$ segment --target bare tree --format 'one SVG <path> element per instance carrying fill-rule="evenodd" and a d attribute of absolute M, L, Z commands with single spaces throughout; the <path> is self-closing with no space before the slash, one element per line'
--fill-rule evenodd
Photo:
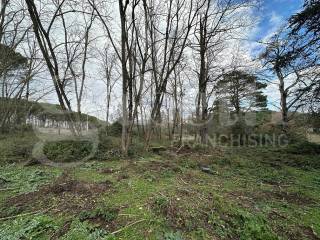
<path fill-rule="evenodd" d="M 197 14 L 203 5 L 203 1 L 179 1 L 168 0 L 162 6 L 158 5 L 155 1 L 151 1 L 148 13 L 149 28 L 148 30 L 151 43 L 151 54 L 152 76 L 155 95 L 152 104 L 150 118 L 151 119 L 150 128 L 146 137 L 146 148 L 148 148 L 152 132 L 156 122 L 161 122 L 161 116 L 160 112 L 164 97 L 167 90 L 167 84 L 176 67 L 180 61 L 185 50 L 188 44 L 188 39 L 195 22 Z M 161 25 L 166 26 L 162 29 L 158 29 Z"/>
<path fill-rule="evenodd" d="M 61 109 L 68 116 L 71 130 L 75 135 L 79 129 L 76 129 L 74 124 L 76 120 L 72 112 L 71 96 L 68 89 L 73 80 L 75 90 L 73 92 L 76 96 L 77 109 L 79 114 L 81 114 L 81 103 L 83 96 L 83 91 L 86 74 L 85 70 L 87 59 L 88 46 L 91 40 L 89 38 L 89 32 L 92 26 L 94 18 L 93 11 L 89 5 L 80 5 L 73 1 L 68 2 L 64 0 L 53 0 L 47 4 L 49 11 L 43 11 L 44 13 L 39 12 L 35 2 L 30 0 L 26 0 L 29 15 L 33 24 L 34 33 L 53 82 L 54 87 Z M 78 17 L 80 12 L 82 16 L 89 15 L 89 20 L 84 17 L 84 21 L 83 28 L 73 20 Z M 54 32 L 55 29 L 62 30 L 64 37 L 62 41 L 58 38 L 59 33 Z M 80 74 L 76 73 L 75 63 L 80 61 Z M 78 29 L 81 33 L 72 31 L 69 29 Z M 68 19 L 71 24 L 67 25 L 66 15 L 68 15 Z M 49 21 L 44 21 L 44 18 L 49 19 Z"/>
<path fill-rule="evenodd" d="M 61 108 L 65 111 L 67 110 L 72 111 L 70 101 L 67 97 L 65 89 L 65 85 L 62 80 L 59 73 L 59 66 L 58 61 L 55 50 L 50 37 L 50 32 L 53 24 L 55 20 L 58 16 L 58 13 L 65 1 L 62 1 L 57 7 L 50 21 L 50 23 L 47 29 L 43 26 L 39 13 L 36 6 L 34 2 L 30 0 L 26 0 L 27 5 L 31 20 L 32 20 L 34 32 L 35 34 L 42 53 L 53 81 L 54 85 L 57 95 Z"/>
<path fill-rule="evenodd" d="M 208 135 L 207 123 L 209 115 L 208 108 L 208 100 L 211 96 L 208 96 L 208 83 L 213 82 L 221 76 L 222 73 L 220 69 L 221 74 L 217 76 L 217 67 L 219 59 L 227 42 L 237 37 L 237 31 L 242 28 L 246 27 L 251 24 L 244 20 L 246 14 L 245 10 L 253 5 L 252 1 L 246 0 L 241 1 L 227 0 L 218 1 L 214 0 L 206 0 L 204 5 L 197 15 L 197 24 L 194 31 L 194 39 L 192 47 L 196 55 L 198 69 L 195 70 L 198 77 L 198 91 L 196 111 L 196 115 L 197 123 L 202 125 L 200 128 L 201 143 L 207 143 L 207 133 Z M 213 71 L 215 76 L 213 76 L 209 73 Z"/>
<path fill-rule="evenodd" d="M 110 45 L 106 45 L 106 46 L 102 52 L 101 55 L 102 60 L 101 61 L 101 65 L 103 78 L 102 80 L 106 87 L 106 120 L 107 126 L 110 122 L 110 108 L 112 100 L 112 95 L 113 89 L 117 81 L 120 77 L 118 66 L 118 59 L 116 55 L 112 50 Z"/>
<path fill-rule="evenodd" d="M 121 64 L 122 86 L 122 150 L 124 154 L 127 154 L 128 148 L 131 141 L 131 135 L 134 121 L 138 116 L 138 111 L 142 93 L 144 88 L 145 74 L 147 71 L 147 61 L 149 57 L 148 48 L 149 42 L 147 38 L 147 32 L 148 22 L 146 13 L 148 9 L 146 1 L 135 0 L 131 2 L 127 1 L 119 0 L 118 5 L 120 21 L 120 33 L 119 45 L 115 37 L 112 33 L 108 23 L 109 19 L 104 17 L 100 10 L 99 3 L 91 0 L 90 3 L 95 10 L 101 21 L 106 31 L 108 37 Z"/>
<path fill-rule="evenodd" d="M 185 68 L 188 66 L 186 60 L 185 62 L 183 58 L 180 63 L 179 63 L 174 71 L 174 73 L 170 79 L 170 85 L 168 91 L 169 102 L 172 97 L 173 104 L 172 115 L 172 126 L 171 130 L 168 126 L 169 133 L 168 133 L 170 141 L 171 140 L 173 140 L 176 134 L 180 132 L 179 126 L 183 125 L 182 124 L 181 119 L 182 119 L 183 103 L 183 97 L 186 93 L 184 88 L 183 79 L 186 78 Z M 169 114 L 171 109 L 168 109 L 168 116 Z M 167 120 L 170 121 L 170 119 Z M 181 138 L 181 136 L 178 137 Z"/>
<path fill-rule="evenodd" d="M 80 22 L 76 25 L 72 23 L 68 25 L 68 23 L 65 18 L 62 9 L 59 10 L 64 34 L 64 52 L 66 56 L 66 64 L 67 66 L 64 71 L 63 81 L 67 82 L 69 78 L 72 79 L 73 83 L 77 109 L 78 117 L 78 121 L 81 121 L 81 108 L 83 97 L 86 78 L 87 74 L 86 67 L 89 56 L 88 50 L 94 40 L 95 39 L 90 39 L 90 32 L 92 28 L 95 17 L 93 8 L 88 10 L 91 10 L 91 14 L 83 13 L 81 15 L 83 19 L 83 26 L 79 27 Z M 86 8 L 82 10 L 85 12 Z"/>
<path fill-rule="evenodd" d="M 6 11 L 9 1 L 10 0 L 1 0 L 0 18 L 0 42 L 2 42 L 2 40 L 4 32 L 5 25 Z"/>

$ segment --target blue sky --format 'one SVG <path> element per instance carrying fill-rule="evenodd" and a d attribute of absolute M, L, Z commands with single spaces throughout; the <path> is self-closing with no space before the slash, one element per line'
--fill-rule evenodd
<path fill-rule="evenodd" d="M 254 56 L 261 51 L 261 45 L 252 43 L 255 41 L 264 41 L 271 37 L 274 32 L 278 30 L 279 27 L 287 23 L 288 18 L 302 9 L 303 4 L 303 0 L 261 0 L 261 7 L 254 13 L 259 19 L 259 24 L 255 28 L 254 32 L 251 34 L 253 42 L 251 42 L 251 52 Z M 278 85 L 274 84 L 269 84 L 265 92 L 268 97 L 268 107 L 273 110 L 277 110 L 277 106 L 279 106 L 279 94 Z M 277 81 L 274 82 L 277 83 Z"/>
<path fill-rule="evenodd" d="M 261 39 L 265 37 L 272 32 L 282 24 L 293 14 L 297 12 L 301 9 L 303 4 L 303 0 L 261 0 L 261 7 L 256 13 L 260 18 L 260 24 L 259 22 L 257 33 L 255 37 L 257 39 Z"/>

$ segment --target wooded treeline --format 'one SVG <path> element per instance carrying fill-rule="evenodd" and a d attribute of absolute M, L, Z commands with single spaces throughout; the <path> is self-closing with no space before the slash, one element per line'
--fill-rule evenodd
<path fill-rule="evenodd" d="M 245 55 L 242 46 L 255 20 L 249 17 L 252 11 L 258 9 L 259 1 L 253 0 L 125 0 L 112 1 L 104 0 L 1 0 L 0 23 L 0 77 L 1 99 L 38 100 L 47 94 L 54 93 L 58 100 L 60 107 L 66 114 L 70 123 L 75 123 L 80 119 L 89 78 L 99 77 L 105 83 L 106 103 L 101 104 L 105 106 L 107 125 L 110 120 L 111 105 L 116 104 L 116 98 L 121 96 L 122 152 L 126 154 L 132 138 L 134 126 L 138 126 L 144 137 L 145 147 L 149 147 L 151 139 L 159 135 L 161 123 L 167 123 L 168 138 L 173 139 L 176 134 L 181 136 L 185 120 L 193 122 L 197 127 L 199 141 L 204 144 L 208 141 L 208 122 L 217 106 L 223 102 L 229 110 L 237 115 L 240 122 L 246 112 L 252 112 L 267 109 L 267 100 L 264 91 L 268 84 L 276 85 L 280 96 L 281 125 L 285 133 L 288 124 L 295 112 L 305 110 L 319 115 L 319 58 L 320 28 L 319 18 L 320 0 L 306 0 L 302 11 L 291 17 L 286 25 L 269 38 L 261 41 L 261 50 L 258 56 Z M 4 128 L 9 119 L 14 115 L 15 108 L 2 105 L 0 127 Z M 74 124 L 73 132 L 78 135 L 80 130 Z M 43 79 L 50 77 L 50 82 Z"/>

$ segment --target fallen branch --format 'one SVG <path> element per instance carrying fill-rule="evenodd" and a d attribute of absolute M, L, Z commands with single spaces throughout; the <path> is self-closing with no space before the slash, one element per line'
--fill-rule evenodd
<path fill-rule="evenodd" d="M 146 221 L 146 219 L 142 219 L 140 220 L 139 220 L 135 222 L 131 223 L 120 229 L 111 233 L 113 235 L 122 231 L 129 227 L 130 227 L 144 221 Z"/>
<path fill-rule="evenodd" d="M 133 214 L 118 214 L 118 216 L 137 216 L 139 215 Z"/>
<path fill-rule="evenodd" d="M 7 191 L 16 190 L 20 188 L 3 188 L 5 189 L 0 189 L 0 191 Z"/>
<path fill-rule="evenodd" d="M 178 155 L 184 146 L 183 144 L 182 146 L 180 146 L 178 150 L 176 152 Z"/>
<path fill-rule="evenodd" d="M 186 183 L 181 177 L 180 179 L 184 184 L 188 185 L 188 183 Z"/>

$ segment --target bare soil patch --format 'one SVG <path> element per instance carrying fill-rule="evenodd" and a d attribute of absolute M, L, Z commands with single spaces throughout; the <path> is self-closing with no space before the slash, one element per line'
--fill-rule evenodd
<path fill-rule="evenodd" d="M 179 166 L 172 162 L 167 161 L 165 162 L 152 161 L 147 164 L 143 166 L 150 171 L 161 172 L 169 170 L 172 170 L 174 172 L 181 172 L 181 168 L 180 170 Z"/>
<path fill-rule="evenodd" d="M 92 209 L 96 204 L 95 199 L 101 194 L 112 189 L 111 182 L 107 181 L 103 183 L 90 183 L 71 179 L 68 175 L 63 175 L 57 179 L 56 182 L 42 187 L 38 191 L 23 194 L 10 198 L 6 201 L 5 206 L 18 208 L 22 211 L 27 209 L 36 210 L 46 209 L 52 206 L 56 206 L 51 210 L 54 212 L 60 212 L 72 214 L 76 214 L 84 210 Z"/>
<path fill-rule="evenodd" d="M 105 174 L 111 174 L 115 172 L 115 170 L 111 168 L 106 168 L 99 170 L 100 173 Z"/>
<path fill-rule="evenodd" d="M 238 200 L 240 200 L 242 205 L 248 207 L 255 204 L 255 202 L 260 201 L 266 201 L 264 200 L 270 201 L 274 200 L 279 201 L 285 201 L 288 203 L 303 206 L 315 204 L 316 202 L 315 200 L 309 197 L 295 192 L 275 191 L 270 191 L 250 192 L 246 192 L 238 191 L 240 192 L 233 191 L 235 192 L 228 193 L 229 196 Z"/>

